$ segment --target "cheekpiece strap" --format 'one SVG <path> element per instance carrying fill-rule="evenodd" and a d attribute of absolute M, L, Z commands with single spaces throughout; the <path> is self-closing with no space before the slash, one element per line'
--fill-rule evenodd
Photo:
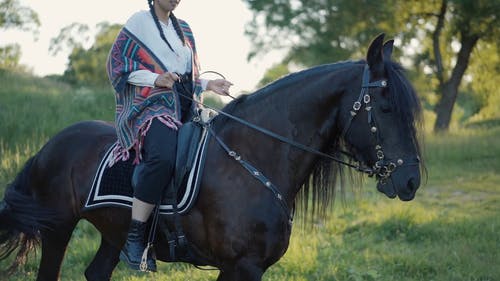
<path fill-rule="evenodd" d="M 381 80 L 370 82 L 369 83 L 370 77 L 369 65 L 367 63 L 364 68 L 362 83 L 362 88 L 374 88 L 387 87 L 387 80 Z"/>

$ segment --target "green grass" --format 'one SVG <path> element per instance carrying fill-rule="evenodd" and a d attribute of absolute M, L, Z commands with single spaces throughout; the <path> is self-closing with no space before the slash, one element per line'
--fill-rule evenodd
<path fill-rule="evenodd" d="M 263 279 L 269 281 L 288 280 L 297 281 L 310 280 L 375 281 L 407 280 L 444 281 L 500 281 L 500 144 L 500 127 L 493 125 L 468 128 L 437 136 L 427 135 L 425 141 L 425 157 L 428 170 L 428 179 L 417 193 L 416 199 L 408 203 L 389 199 L 375 191 L 374 181 L 368 181 L 360 191 L 348 193 L 347 205 L 336 204 L 334 212 L 325 220 L 314 222 L 314 227 L 301 227 L 300 218 L 294 227 L 288 251 L 283 258 L 266 272 Z M 0 195 L 19 170 L 26 159 L 37 151 L 49 137 L 66 126 L 80 120 L 93 119 L 112 120 L 114 104 L 110 89 L 93 90 L 85 89 L 76 90 L 57 82 L 15 74 L 0 73 L 0 183 Z M 63 265 L 61 280 L 84 280 L 83 273 L 98 247 L 99 239 L 96 231 L 89 223 L 81 221 L 74 233 Z M 186 264 L 159 264 L 159 273 L 146 275 L 130 272 L 121 262 L 113 273 L 113 280 L 127 281 L 150 280 L 216 280 L 217 271 L 202 271 Z M 0 276 L 0 280 L 35 280 L 40 254 L 39 250 L 23 269 L 9 278 Z M 0 262 L 0 269 L 6 268 L 9 264 L 8 260 Z"/>
<path fill-rule="evenodd" d="M 65 127 L 78 121 L 96 119 L 113 120 L 114 108 L 114 97 L 110 89 L 95 89 L 91 90 L 86 88 L 74 89 L 65 84 L 47 79 L 39 78 L 24 74 L 0 72 L 0 190 L 3 195 L 3 189 L 13 178 L 14 173 L 20 169 L 27 158 L 36 153 L 50 137 Z"/>

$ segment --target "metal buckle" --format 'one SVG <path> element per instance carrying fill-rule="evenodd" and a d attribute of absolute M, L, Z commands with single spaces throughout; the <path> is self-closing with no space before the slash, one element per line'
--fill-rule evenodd
<path fill-rule="evenodd" d="M 361 103 L 358 101 L 356 101 L 353 106 L 353 108 L 356 112 L 357 111 L 361 108 Z"/>
<path fill-rule="evenodd" d="M 363 100 L 365 104 L 369 103 L 371 99 L 370 95 L 366 94 L 365 94 L 363 98 Z"/>

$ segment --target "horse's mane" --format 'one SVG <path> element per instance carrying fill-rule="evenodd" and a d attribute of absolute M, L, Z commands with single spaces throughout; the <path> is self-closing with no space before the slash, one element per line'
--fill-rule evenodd
<path fill-rule="evenodd" d="M 321 158 L 310 173 L 299 192 L 296 201 L 297 207 L 302 215 L 305 222 L 310 219 L 324 218 L 332 209 L 336 194 L 340 192 L 342 201 L 345 202 L 345 190 L 348 182 L 352 186 L 360 186 L 363 178 L 363 174 L 356 172 L 342 164 Z M 420 157 L 420 150 L 417 139 L 417 126 L 421 120 L 422 110 L 416 92 L 404 74 L 405 70 L 401 65 L 391 61 L 386 61 L 385 63 L 392 106 L 402 118 L 400 120 L 410 131 Z M 242 105 L 253 103 L 270 95 L 275 94 L 284 88 L 311 75 L 335 71 L 342 68 L 367 63 L 362 59 L 361 61 L 346 61 L 322 65 L 287 75 L 271 83 L 251 94 L 241 96 L 229 103 L 222 109 L 225 113 L 237 115 Z M 342 159 L 347 162 L 352 161 L 339 151 L 349 151 L 349 147 L 345 145 L 340 138 L 335 138 L 324 152 Z M 228 118 L 224 116 L 219 115 L 214 124 L 216 130 L 221 128 Z"/>
<path fill-rule="evenodd" d="M 391 61 L 384 62 L 389 82 L 389 89 L 392 105 L 401 117 L 400 121 L 401 121 L 411 129 L 415 129 L 417 124 L 419 124 L 422 120 L 422 110 L 419 99 L 414 88 L 405 76 L 405 70 L 401 65 Z"/>
<path fill-rule="evenodd" d="M 299 81 L 303 81 L 303 79 L 312 76 L 323 73 L 328 73 L 336 71 L 347 66 L 364 63 L 364 61 L 344 61 L 333 63 L 320 65 L 296 72 L 288 74 L 268 84 L 252 93 L 241 95 L 226 105 L 222 110 L 227 113 L 231 114 L 237 111 L 242 104 L 255 102 L 260 99 L 275 94 L 284 88 Z"/>

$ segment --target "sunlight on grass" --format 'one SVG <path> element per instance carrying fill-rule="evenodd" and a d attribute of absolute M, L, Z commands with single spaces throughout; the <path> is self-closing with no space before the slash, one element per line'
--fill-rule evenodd
<path fill-rule="evenodd" d="M 384 195 L 376 191 L 373 179 L 369 178 L 361 188 L 347 191 L 345 206 L 337 201 L 333 212 L 324 220 L 318 220 L 304 224 L 300 216 L 296 216 L 289 247 L 284 257 L 265 273 L 263 280 L 272 281 L 380 281 L 495 281 L 500 280 L 500 188 L 500 127 L 494 122 L 488 122 L 493 125 L 456 129 L 446 134 L 425 134 L 425 157 L 429 178 L 417 193 L 415 200 L 408 202 L 387 199 Z M 10 74 L 0 77 L 0 83 L 6 86 L 0 89 L 0 195 L 4 193 L 6 185 L 13 180 L 28 158 L 37 153 L 47 140 L 63 128 L 77 121 L 92 119 L 113 120 L 114 105 L 113 94 L 107 89 L 72 88 L 54 81 Z M 90 223 L 81 220 L 74 232 L 63 265 L 61 280 L 84 280 L 83 273 L 95 254 L 100 242 L 100 236 Z M 181 263 L 169 264 L 160 262 L 158 274 L 142 274 L 131 271 L 121 262 L 115 269 L 112 280 L 133 281 L 157 280 L 182 281 L 216 280 L 219 271 L 202 271 L 190 265 Z M 7 280 L 35 280 L 41 252 L 38 248 L 38 254 L 32 254 L 26 265 Z M 12 256 L 0 263 L 0 268 L 6 268 L 12 260 Z M 18 83 L 7 83 L 14 78 Z"/>

